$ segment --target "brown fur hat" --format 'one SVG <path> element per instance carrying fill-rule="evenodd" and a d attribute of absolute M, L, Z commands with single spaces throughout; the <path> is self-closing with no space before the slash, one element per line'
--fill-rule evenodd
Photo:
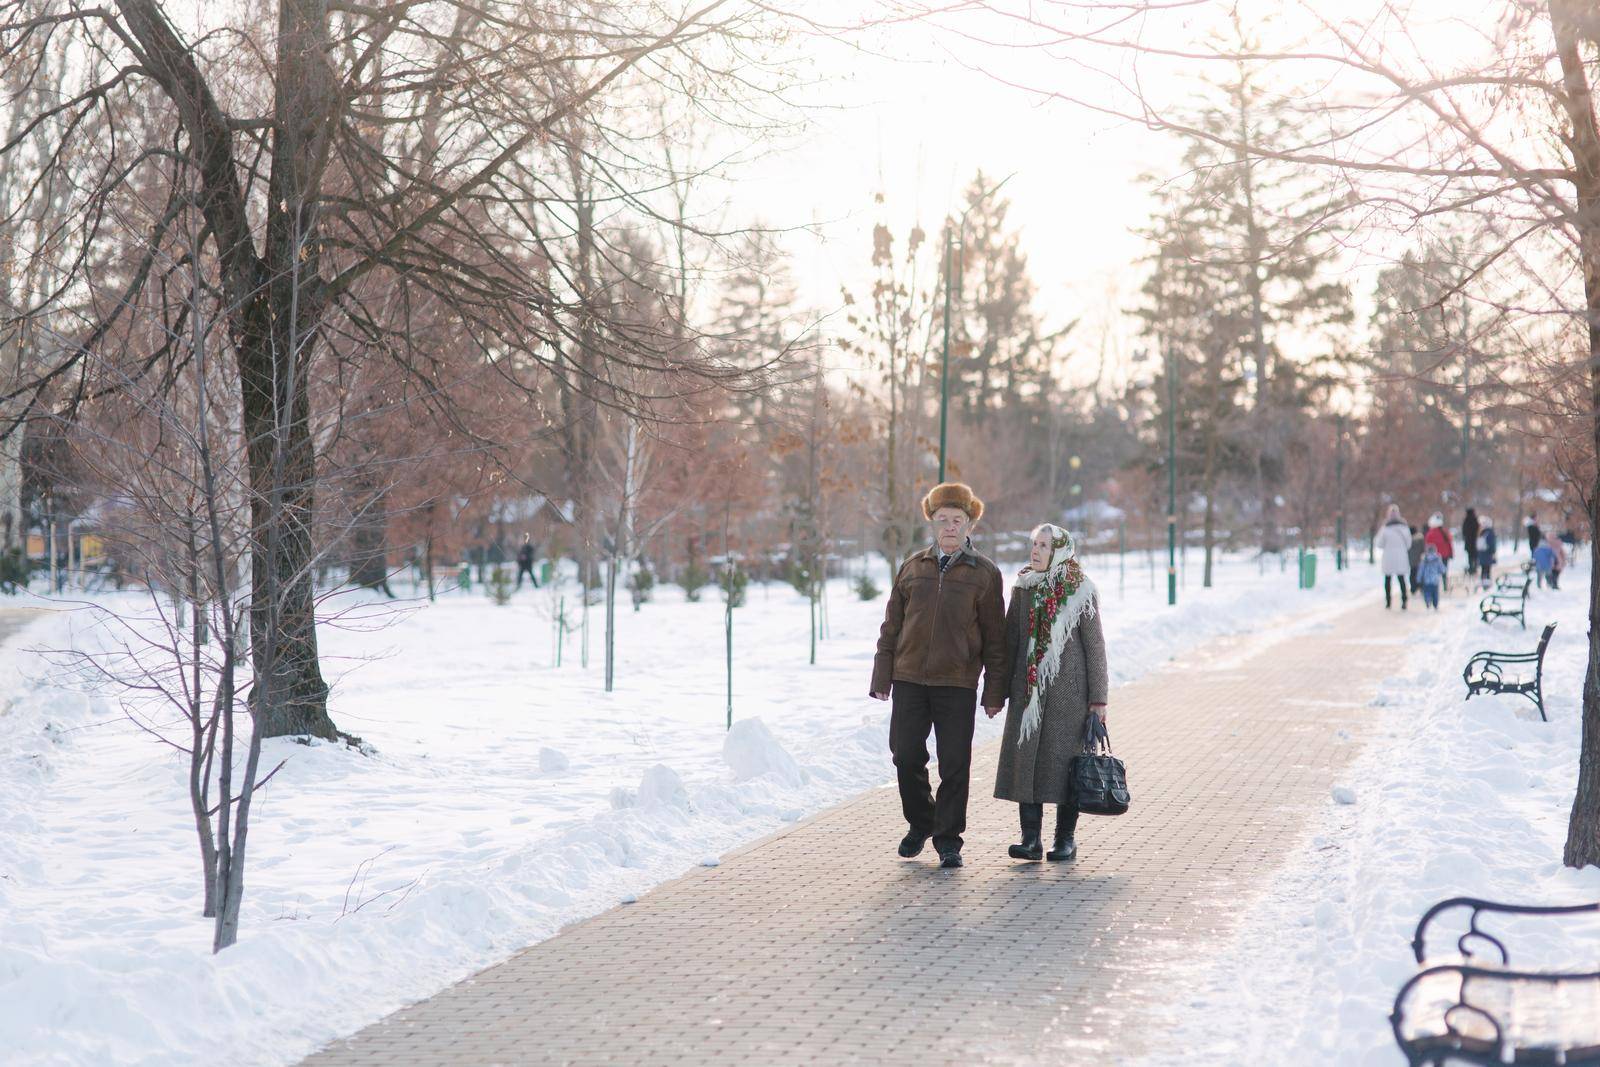
<path fill-rule="evenodd" d="M 922 509 L 926 518 L 930 520 L 938 509 L 946 506 L 955 507 L 965 511 L 974 523 L 981 518 L 984 508 L 983 502 L 975 496 L 971 488 L 963 483 L 943 483 L 934 487 L 922 500 Z"/>

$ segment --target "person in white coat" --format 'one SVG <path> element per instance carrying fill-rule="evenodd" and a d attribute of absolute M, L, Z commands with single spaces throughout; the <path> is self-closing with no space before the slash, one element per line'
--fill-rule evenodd
<path fill-rule="evenodd" d="M 1382 553 L 1381 560 L 1384 582 L 1386 609 L 1392 608 L 1392 595 L 1391 582 L 1398 584 L 1402 610 L 1407 610 L 1407 593 L 1410 570 L 1409 554 L 1412 542 L 1412 536 L 1409 525 L 1401 516 L 1399 506 L 1392 503 L 1388 509 L 1386 521 L 1377 534 L 1376 546 Z"/>

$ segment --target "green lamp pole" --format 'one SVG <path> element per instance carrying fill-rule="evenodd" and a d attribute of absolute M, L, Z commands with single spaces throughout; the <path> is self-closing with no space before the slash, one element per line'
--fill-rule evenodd
<path fill-rule="evenodd" d="M 939 436 L 938 480 L 942 485 L 946 480 L 947 414 L 949 395 L 950 317 L 954 274 L 953 265 L 954 232 L 947 225 L 945 236 L 944 263 L 943 351 L 942 358 Z M 964 223 L 965 214 L 961 217 Z"/>
<path fill-rule="evenodd" d="M 965 220 L 968 214 L 995 193 L 1015 176 L 1014 172 L 973 201 L 961 215 L 955 228 L 946 227 L 945 254 L 945 286 L 943 316 L 943 351 L 942 356 L 938 472 L 938 479 L 941 484 L 946 480 L 947 417 L 949 390 L 950 324 L 952 290 L 961 284 L 955 270 L 954 251 L 963 245 Z"/>
<path fill-rule="evenodd" d="M 1168 547 L 1167 585 L 1169 606 L 1177 604 L 1177 569 L 1176 565 L 1177 543 L 1176 518 L 1176 440 L 1175 417 L 1175 361 L 1169 348 L 1166 354 L 1168 453 L 1167 457 L 1169 490 L 1167 515 Z"/>
<path fill-rule="evenodd" d="M 1345 519 L 1345 510 L 1342 479 L 1344 452 L 1344 416 L 1341 412 L 1335 416 L 1336 432 L 1336 500 L 1337 504 L 1336 525 L 1337 548 L 1336 553 L 1336 569 L 1343 570 L 1346 566 L 1345 556 L 1346 550 Z"/>

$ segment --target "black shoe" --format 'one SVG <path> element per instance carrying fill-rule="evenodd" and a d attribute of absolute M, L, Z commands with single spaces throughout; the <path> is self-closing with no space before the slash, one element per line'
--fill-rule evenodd
<path fill-rule="evenodd" d="M 929 836 L 915 831 L 910 831 L 905 836 L 898 847 L 898 854 L 904 858 L 914 858 L 923 851 Z"/>
<path fill-rule="evenodd" d="M 1076 857 L 1077 847 L 1074 836 L 1057 833 L 1054 843 L 1054 848 L 1046 854 L 1046 859 L 1053 862 L 1068 861 Z"/>
<path fill-rule="evenodd" d="M 959 868 L 963 866 L 963 862 L 961 854 L 958 849 L 947 849 L 939 851 L 941 868 Z"/>
<path fill-rule="evenodd" d="M 1039 861 L 1043 855 L 1041 832 L 1043 811 L 1042 805 L 1022 804 L 1020 808 L 1021 826 L 1021 835 L 1020 844 L 1009 846 L 1008 853 L 1011 858 L 1020 860 Z"/>

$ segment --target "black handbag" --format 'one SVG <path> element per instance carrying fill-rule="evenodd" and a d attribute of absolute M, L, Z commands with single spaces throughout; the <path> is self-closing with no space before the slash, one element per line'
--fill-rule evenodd
<path fill-rule="evenodd" d="M 1085 730 L 1083 753 L 1074 757 L 1071 763 L 1071 773 L 1077 809 L 1082 813 L 1101 815 L 1120 815 L 1128 810 L 1130 799 L 1123 762 L 1111 754 L 1108 731 L 1102 719 L 1091 710 Z"/>

